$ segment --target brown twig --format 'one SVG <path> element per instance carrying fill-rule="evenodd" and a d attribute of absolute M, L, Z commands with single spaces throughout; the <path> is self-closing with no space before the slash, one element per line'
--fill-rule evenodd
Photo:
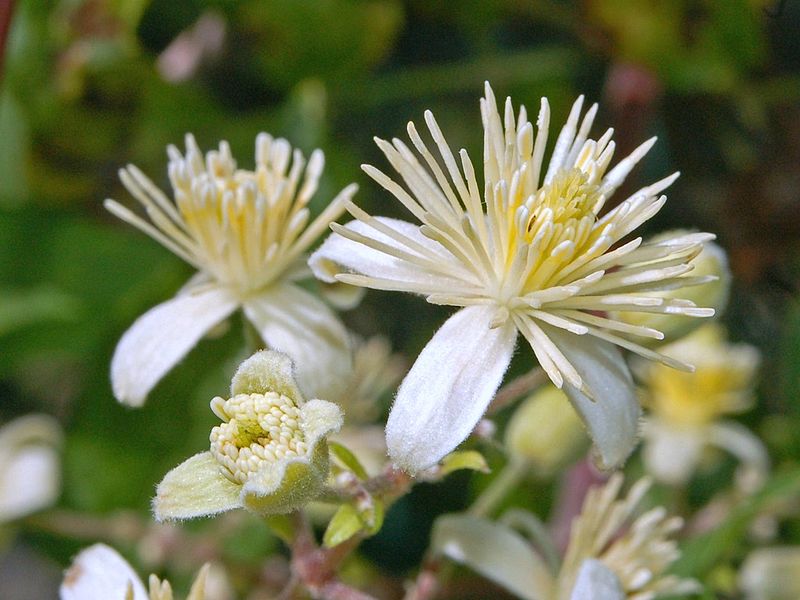
<path fill-rule="evenodd" d="M 522 396 L 532 391 L 546 381 L 546 376 L 543 370 L 539 367 L 535 367 L 534 369 L 512 380 L 503 386 L 496 394 L 489 406 L 486 412 L 487 416 L 495 413 Z"/>

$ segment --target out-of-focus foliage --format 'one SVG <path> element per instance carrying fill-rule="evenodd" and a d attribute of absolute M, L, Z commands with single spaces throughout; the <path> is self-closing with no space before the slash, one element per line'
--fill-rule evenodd
<path fill-rule="evenodd" d="M 764 357 L 755 409 L 739 420 L 764 438 L 778 473 L 758 496 L 734 510 L 719 527 L 688 544 L 679 572 L 706 579 L 712 590 L 731 591 L 729 571 L 743 560 L 762 512 L 773 514 L 770 544 L 800 544 L 797 498 L 800 414 L 800 142 L 800 3 L 791 0 L 559 1 L 467 0 L 457 3 L 416 0 L 241 0 L 17 0 L 3 58 L 0 100 L 0 423 L 33 411 L 54 415 L 65 429 L 63 491 L 55 511 L 22 522 L 15 548 L 36 554 L 43 581 L 54 580 L 78 548 L 98 540 L 113 543 L 138 565 L 148 556 L 176 582 L 188 582 L 206 556 L 198 549 L 187 560 L 171 555 L 174 541 L 219 539 L 218 556 L 236 563 L 231 582 L 238 591 L 265 577 L 262 558 L 279 544 L 264 525 L 245 513 L 196 524 L 179 533 L 152 524 L 148 509 L 155 485 L 171 467 L 206 445 L 213 420 L 207 401 L 224 390 L 243 357 L 244 327 L 238 316 L 199 347 L 155 389 L 147 406 L 135 411 L 116 404 L 107 378 L 114 343 L 138 315 L 174 294 L 192 273 L 189 267 L 143 235 L 110 217 L 101 206 L 107 196 L 134 207 L 116 172 L 131 161 L 167 190 L 165 147 L 192 131 L 205 149 L 227 138 L 235 156 L 252 156 L 252 141 L 259 130 L 285 137 L 307 154 L 318 146 L 326 152 L 326 170 L 315 202 L 324 203 L 351 180 L 360 183 L 358 203 L 376 214 L 397 215 L 396 203 L 358 171 L 360 163 L 384 164 L 371 138 L 401 136 L 408 120 L 422 121 L 424 109 L 433 110 L 452 145 L 479 156 L 482 143 L 477 100 L 487 79 L 501 98 L 511 94 L 534 112 L 546 94 L 560 123 L 576 94 L 601 103 L 599 122 L 616 127 L 619 157 L 652 134 L 661 138 L 646 162 L 633 175 L 629 191 L 678 169 L 683 173 L 653 227 L 694 227 L 717 233 L 730 258 L 735 287 L 724 321 L 732 339 L 759 346 Z M 365 556 L 390 573 L 418 563 L 434 516 L 463 507 L 474 492 L 462 471 L 432 491 L 424 485 L 390 509 L 383 531 L 365 545 Z M 414 358 L 445 312 L 416 298 L 370 291 L 361 307 L 343 317 L 360 335 L 387 334 L 395 350 Z M 665 488 L 659 493 L 676 508 L 696 510 L 727 485 L 735 465 L 722 460 L 675 498 Z M 543 516 L 555 502 L 548 483 L 531 480 L 506 501 Z M 532 359 L 520 351 L 509 375 L 525 371 Z M 371 579 L 355 566 L 353 578 Z M 0 558 L 0 582 L 8 568 Z M 489 450 L 491 466 L 501 461 Z"/>

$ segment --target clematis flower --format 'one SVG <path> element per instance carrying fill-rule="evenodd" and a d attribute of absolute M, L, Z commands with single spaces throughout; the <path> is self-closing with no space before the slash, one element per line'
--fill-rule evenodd
<path fill-rule="evenodd" d="M 137 574 L 123 557 L 113 549 L 103 544 L 96 544 L 79 552 L 66 572 L 60 588 L 60 600 L 173 600 L 172 588 L 168 581 L 161 581 L 154 575 L 150 576 L 147 589 Z M 186 600 L 206 600 L 206 584 L 210 565 L 206 564 L 197 575 Z"/>
<path fill-rule="evenodd" d="M 4 425 L 0 430 L 0 524 L 17 519 L 47 507 L 55 502 L 60 491 L 60 465 L 59 450 L 62 440 L 62 432 L 58 424 L 52 417 L 38 414 L 31 414 L 16 419 Z"/>
<path fill-rule="evenodd" d="M 748 344 L 728 344 L 723 327 L 712 323 L 704 326 L 678 341 L 662 348 L 663 353 L 692 361 L 696 368 L 695 373 L 676 373 L 659 364 L 647 363 L 639 364 L 634 368 L 643 384 L 644 403 L 650 409 L 643 428 L 643 459 L 648 472 L 658 480 L 671 485 L 686 484 L 699 465 L 705 449 L 715 447 L 728 451 L 742 461 L 740 482 L 751 487 L 761 482 L 769 468 L 768 455 L 761 440 L 741 424 L 722 418 L 726 414 L 743 412 L 751 407 L 754 401 L 753 388 L 760 361 L 759 351 Z"/>
<path fill-rule="evenodd" d="M 329 467 L 326 437 L 341 427 L 343 417 L 338 405 L 317 398 L 306 402 L 292 375 L 292 364 L 288 356 L 272 351 L 260 351 L 242 363 L 232 379 L 230 399 L 214 398 L 211 403 L 212 411 L 224 422 L 211 430 L 210 450 L 191 457 L 169 472 L 158 486 L 152 509 L 157 520 L 185 519 L 216 514 L 237 508 L 244 508 L 261 515 L 291 512 L 316 497 L 324 485 Z"/>
<path fill-rule="evenodd" d="M 681 517 L 669 517 L 665 508 L 657 507 L 637 516 L 637 511 L 650 485 L 649 479 L 638 480 L 624 498 L 618 498 L 623 481 L 622 474 L 616 473 L 605 485 L 591 489 L 585 498 L 580 515 L 573 521 L 569 544 L 562 561 L 551 555 L 549 562 L 506 522 L 495 522 L 469 515 L 447 515 L 437 520 L 432 535 L 432 546 L 434 550 L 460 563 L 467 565 L 525 600 L 646 600 L 664 596 L 676 597 L 697 593 L 702 589 L 696 581 L 667 574 L 668 567 L 680 556 L 677 544 L 672 537 L 683 526 Z M 551 544 L 550 540 L 538 536 L 537 544 Z"/>
<path fill-rule="evenodd" d="M 580 120 L 583 98 L 578 99 L 557 139 L 546 170 L 543 164 L 551 111 L 543 98 L 535 132 L 523 107 L 516 116 L 508 98 L 501 118 L 489 83 L 480 105 L 484 130 L 484 181 L 479 184 L 472 161 L 464 149 L 455 157 L 430 111 L 424 117 L 442 160 L 435 158 L 411 122 L 407 130 L 417 155 L 402 140 L 375 140 L 406 187 L 369 165 L 363 169 L 398 200 L 421 224 L 370 215 L 349 202 L 348 210 L 356 219 L 345 226 L 331 225 L 334 232 L 308 261 L 317 278 L 372 288 L 422 294 L 428 302 L 459 307 L 427 344 L 399 388 L 386 428 L 388 451 L 396 463 L 412 473 L 436 463 L 469 435 L 488 405 L 510 362 L 518 334 L 522 334 L 553 383 L 567 394 L 581 416 L 597 448 L 600 467 L 613 468 L 625 460 L 635 445 L 640 410 L 629 372 L 618 346 L 678 368 L 691 369 L 687 364 L 659 354 L 636 341 L 664 337 L 653 328 L 628 324 L 608 317 L 610 309 L 703 317 L 713 315 L 713 309 L 699 308 L 689 300 L 660 297 L 655 292 L 704 283 L 712 278 L 690 276 L 688 263 L 714 235 L 695 233 L 643 244 L 640 237 L 622 241 L 660 210 L 666 199 L 659 194 L 675 180 L 677 173 L 643 188 L 602 215 L 602 207 L 656 140 L 650 139 L 609 170 L 614 148 L 611 129 L 596 140 L 588 137 L 597 108 L 595 104 Z"/>
<path fill-rule="evenodd" d="M 186 137 L 186 156 L 170 145 L 168 174 L 174 190 L 174 203 L 132 164 L 119 172 L 122 182 L 147 211 L 150 223 L 111 199 L 105 202 L 106 209 L 136 227 L 199 270 L 197 275 L 172 299 L 152 309 L 139 318 L 122 337 L 112 358 L 111 377 L 115 396 L 127 405 L 140 406 L 156 383 L 195 346 L 202 336 L 240 307 L 269 347 L 287 354 L 298 363 L 298 376 L 309 393 L 332 386 L 335 379 L 350 370 L 350 358 L 347 334 L 342 324 L 326 305 L 294 283 L 307 273 L 304 253 L 331 221 L 339 217 L 357 187 L 348 185 L 311 224 L 308 203 L 316 191 L 324 163 L 322 151 L 314 150 L 307 165 L 301 151 L 292 149 L 288 142 L 261 132 L 256 139 L 256 165 L 254 171 L 238 169 L 226 142 L 203 156 L 191 134 Z"/>

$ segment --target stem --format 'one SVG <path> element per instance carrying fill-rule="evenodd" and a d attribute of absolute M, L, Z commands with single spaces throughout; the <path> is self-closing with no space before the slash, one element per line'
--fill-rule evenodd
<path fill-rule="evenodd" d="M 520 460 L 510 460 L 500 473 L 478 497 L 467 512 L 472 515 L 482 517 L 489 516 L 503 500 L 507 495 L 524 477 L 530 470 L 528 463 Z"/>
<path fill-rule="evenodd" d="M 539 367 L 535 367 L 534 369 L 512 380 L 503 386 L 495 395 L 486 412 L 486 416 L 492 415 L 508 405 L 520 397 L 531 392 L 545 382 L 547 378 L 545 372 Z"/>

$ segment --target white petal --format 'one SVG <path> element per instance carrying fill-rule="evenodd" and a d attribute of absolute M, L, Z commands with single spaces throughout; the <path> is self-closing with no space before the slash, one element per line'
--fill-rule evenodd
<path fill-rule="evenodd" d="M 697 466 L 706 438 L 707 433 L 705 427 L 671 427 L 655 419 L 651 419 L 645 423 L 644 428 L 645 442 L 642 455 L 647 472 L 661 482 L 673 485 L 682 485 L 687 483 Z"/>
<path fill-rule="evenodd" d="M 570 596 L 570 600 L 624 600 L 626 595 L 616 574 L 599 561 L 594 559 L 587 559 L 582 564 L 577 577 L 575 585 Z"/>
<path fill-rule="evenodd" d="M 133 600 L 145 600 L 149 597 L 141 580 L 124 558 L 111 548 L 103 544 L 95 544 L 79 553 L 66 573 L 60 588 L 60 600 L 101 600 L 124 599 L 130 585 L 133 592 Z"/>
<path fill-rule="evenodd" d="M 431 547 L 434 552 L 442 554 L 459 563 L 464 564 L 518 596 L 527 600 L 545 600 L 554 597 L 554 582 L 543 561 L 523 538 L 509 527 L 462 513 L 462 515 L 446 515 L 436 520 L 431 538 Z"/>
<path fill-rule="evenodd" d="M 503 326 L 492 329 L 488 326 L 495 315 L 496 309 L 486 306 L 474 306 L 460 310 L 448 319 L 427 344 L 400 386 L 389 416 L 386 429 L 387 441 L 390 456 L 399 466 L 412 473 L 434 465 L 468 436 L 482 415 L 502 380 L 512 355 L 517 331 L 509 319 Z"/>
<path fill-rule="evenodd" d="M 770 466 L 768 453 L 761 439 L 743 425 L 732 421 L 722 421 L 708 425 L 708 443 L 728 451 L 742 462 L 742 467 L 737 475 L 737 483 L 751 493 L 762 486 L 768 474 Z"/>
<path fill-rule="evenodd" d="M 59 457 L 56 449 L 49 445 L 42 444 L 37 446 L 32 445 L 19 449 L 2 468 L 0 475 L 0 522 L 9 521 L 34 512 L 53 504 L 58 496 L 60 485 Z"/>
<path fill-rule="evenodd" d="M 293 360 L 298 384 L 308 397 L 333 397 L 339 391 L 352 367 L 351 351 L 346 330 L 335 314 L 320 300 L 309 293 L 291 284 L 272 286 L 258 295 L 245 301 L 244 310 L 246 315 L 259 331 L 264 341 L 270 348 L 286 354 Z"/>
<path fill-rule="evenodd" d="M 445 282 L 451 279 L 442 275 L 428 272 L 416 264 L 346 238 L 337 233 L 332 233 L 309 259 L 309 265 L 317 278 L 328 283 L 336 281 L 334 275 L 344 272 L 351 272 L 367 276 L 424 286 L 431 284 L 437 289 Z M 438 262 L 445 261 L 452 263 L 453 269 L 461 269 L 452 256 L 439 244 L 421 234 L 418 226 L 401 220 L 375 216 L 376 221 L 394 230 L 412 244 L 418 246 L 416 250 L 358 220 L 347 223 L 345 228 L 402 252 L 420 256 L 434 256 Z M 453 283 L 459 287 L 463 286 L 462 282 L 452 278 Z"/>
<path fill-rule="evenodd" d="M 599 465 L 602 469 L 613 469 L 621 466 L 633 450 L 638 440 L 638 424 L 641 411 L 630 372 L 619 349 L 611 343 L 586 335 L 581 336 L 541 323 L 541 327 L 575 368 L 592 394 L 593 400 L 565 381 L 563 389 L 581 416 L 598 453 Z"/>
<path fill-rule="evenodd" d="M 238 303 L 227 290 L 212 287 L 181 294 L 153 308 L 139 318 L 123 336 L 117 346 L 111 364 L 111 376 L 113 391 L 119 401 L 134 406 L 141 406 L 149 392 L 163 376 L 193 348 L 204 334 L 232 313 L 236 308 Z"/>

